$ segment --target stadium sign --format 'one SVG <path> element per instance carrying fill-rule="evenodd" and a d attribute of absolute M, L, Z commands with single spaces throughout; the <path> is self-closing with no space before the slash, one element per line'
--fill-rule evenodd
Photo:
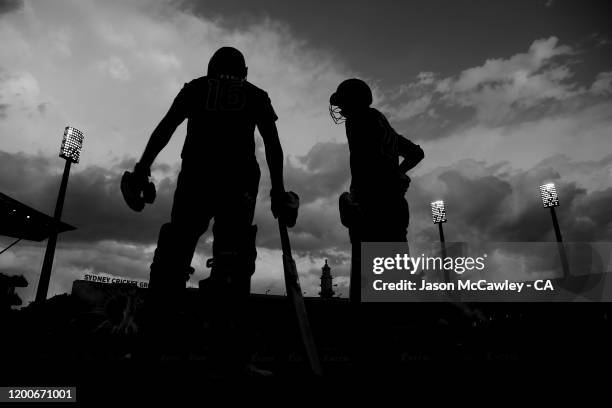
<path fill-rule="evenodd" d="M 109 275 L 105 275 L 83 274 L 83 280 L 85 281 L 102 283 L 109 284 L 123 284 L 134 285 L 140 288 L 148 288 L 148 282 L 135 280 Z"/>

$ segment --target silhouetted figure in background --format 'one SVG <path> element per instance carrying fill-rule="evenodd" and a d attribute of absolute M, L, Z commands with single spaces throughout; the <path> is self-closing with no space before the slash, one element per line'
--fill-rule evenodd
<path fill-rule="evenodd" d="M 18 306 L 22 305 L 22 299 L 15 293 L 15 289 L 19 287 L 27 287 L 28 283 L 26 279 L 20 275 L 8 276 L 4 274 L 0 273 L 0 315 L 12 309 L 12 306 Z"/>
<path fill-rule="evenodd" d="M 405 195 L 411 179 L 405 173 L 416 166 L 425 156 L 422 149 L 396 132 L 382 113 L 370 106 L 373 101 L 371 89 L 363 80 L 353 78 L 343 81 L 330 98 L 330 114 L 336 124 L 345 122 L 346 133 L 350 152 L 351 183 L 349 192 L 343 194 L 340 199 L 341 220 L 348 228 L 353 249 L 350 295 L 352 301 L 360 301 L 359 271 L 359 242 L 405 242 L 409 220 L 409 211 Z M 403 157 L 403 161 L 399 164 L 399 157 Z"/>
<path fill-rule="evenodd" d="M 170 221 L 161 227 L 152 265 L 146 306 L 152 326 L 160 327 L 168 336 L 173 336 L 171 326 L 164 326 L 160 321 L 172 321 L 180 309 L 189 275 L 193 270 L 190 266 L 197 242 L 214 217 L 213 265 L 210 278 L 206 281 L 207 293 L 215 296 L 215 312 L 228 319 L 239 320 L 250 292 L 250 279 L 255 270 L 256 251 L 255 240 L 257 228 L 252 224 L 260 176 L 260 171 L 255 155 L 254 131 L 257 126 L 264 142 L 266 157 L 271 177 L 272 212 L 276 218 L 281 213 L 285 196 L 283 180 L 283 154 L 275 123 L 277 117 L 267 93 L 247 81 L 247 68 L 243 54 L 235 48 L 223 47 L 216 51 L 210 60 L 207 74 L 184 85 L 167 113 L 152 134 L 141 159 L 135 166 L 134 174 L 144 185 L 148 180 L 151 166 L 158 153 L 166 146 L 175 130 L 184 120 L 188 119 L 186 140 L 182 152 L 182 166 L 178 178 Z M 239 344 L 240 338 L 228 339 L 226 355 L 241 355 L 244 344 Z"/>

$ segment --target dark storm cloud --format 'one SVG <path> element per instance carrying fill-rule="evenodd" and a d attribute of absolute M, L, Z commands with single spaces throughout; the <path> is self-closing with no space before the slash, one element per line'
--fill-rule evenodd
<path fill-rule="evenodd" d="M 566 221 L 569 225 L 570 233 L 574 240 L 586 242 L 593 241 L 609 241 L 612 237 L 612 211 L 609 210 L 612 203 L 612 187 L 605 190 L 592 193 L 593 194 L 583 194 L 577 198 L 574 204 L 573 209 L 574 216 L 567 217 Z"/>
<path fill-rule="evenodd" d="M 154 166 L 153 175 L 164 175 L 156 180 L 157 196 L 154 205 L 147 206 L 141 214 L 131 211 L 124 202 L 119 189 L 120 178 L 124 170 L 133 168 L 136 159 L 127 158 L 109 168 L 90 166 L 80 170 L 78 165 L 73 166 L 69 182 L 63 215 L 63 220 L 77 227 L 76 231 L 64 234 L 62 238 L 67 242 L 93 242 L 103 240 L 111 240 L 149 244 L 155 243 L 160 226 L 169 220 L 177 173 L 168 165 Z M 317 251 L 332 247 L 343 246 L 346 239 L 343 227 L 340 225 L 337 207 L 337 198 L 348 179 L 347 156 L 347 146 L 332 143 L 316 145 L 309 153 L 298 160 L 301 167 L 286 163 L 286 187 L 298 191 L 301 201 L 299 223 L 292 231 L 296 251 Z M 48 214 L 52 214 L 61 176 L 62 160 L 43 156 L 32 156 L 21 153 L 0 152 L 0 187 L 3 192 L 27 204 Z M 270 213 L 269 180 L 264 159 L 259 157 L 263 169 L 256 219 L 259 228 L 258 245 L 265 248 L 279 249 L 278 228 Z M 323 202 L 315 203 L 320 198 Z"/>
<path fill-rule="evenodd" d="M 612 239 L 612 224 L 605 208 L 611 202 L 609 189 L 589 191 L 571 178 L 572 174 L 597 179 L 607 175 L 612 155 L 598 161 L 570 162 L 566 156 L 556 156 L 544 160 L 529 170 L 504 170 L 507 163 L 489 164 L 472 160 L 464 160 L 447 167 L 437 169 L 420 177 L 415 177 L 407 196 L 411 207 L 411 236 L 422 242 L 433 242 L 437 240 L 437 232 L 430 224 L 429 202 L 441 196 L 432 193 L 432 186 L 441 185 L 451 221 L 446 225 L 448 239 L 455 241 L 539 242 L 554 240 L 548 211 L 542 208 L 538 187 L 544 182 L 555 181 L 563 204 L 557 211 L 566 240 L 587 242 Z M 301 167 L 286 165 L 287 186 L 296 189 L 302 200 L 298 223 L 292 231 L 292 241 L 297 251 L 325 256 L 332 247 L 344 251 L 349 249 L 347 230 L 340 224 L 337 206 L 338 196 L 349 180 L 347 144 L 321 144 L 299 159 Z M 262 247 L 278 248 L 277 227 L 271 217 L 265 215 L 269 208 L 268 195 L 263 195 L 258 220 L 260 231 L 258 242 Z M 567 179 L 560 176 L 561 171 Z"/>
<path fill-rule="evenodd" d="M 348 147 L 346 143 L 318 143 L 312 147 L 306 155 L 298 157 L 296 165 L 287 160 L 284 167 L 285 183 L 286 190 L 294 190 L 300 196 L 300 210 L 297 224 L 291 231 L 293 249 L 301 253 L 311 253 L 333 248 L 347 248 L 347 232 L 340 222 L 337 204 L 340 193 L 347 187 L 350 175 L 348 160 Z M 269 178 L 266 166 L 262 164 L 262 176 L 256 218 L 259 230 L 258 237 L 258 246 L 274 249 L 280 248 L 277 223 L 270 215 Z M 258 150 L 259 163 L 265 163 L 262 150 Z"/>
<path fill-rule="evenodd" d="M 344 143 L 327 142 L 315 144 L 305 155 L 296 157 L 297 164 L 287 159 L 284 165 L 284 173 L 285 187 L 289 190 L 299 188 L 300 204 L 302 205 L 310 203 L 320 198 L 325 198 L 335 193 L 340 193 L 343 187 L 347 185 L 350 176 L 348 144 Z M 260 199 L 269 201 L 268 195 L 270 188 L 269 174 L 265 159 L 265 150 L 260 140 L 256 138 L 257 146 L 256 154 L 262 173 L 260 184 Z"/>
<path fill-rule="evenodd" d="M 241 0 L 237 1 L 209 0 L 205 2 L 193 1 L 182 3 L 197 14 L 216 17 L 233 28 L 263 17 L 271 17 L 289 25 L 294 32 L 316 46 L 336 50 L 352 66 L 371 78 L 376 78 L 387 84 L 396 84 L 422 71 L 434 71 L 446 76 L 490 58 L 509 56 L 534 39 L 560 34 L 569 44 L 578 41 L 595 32 L 610 33 L 609 19 L 611 4 L 606 1 L 556 1 L 554 7 L 545 7 L 545 0 L 497 1 L 452 1 L 444 0 L 412 1 L 380 0 L 375 2 L 364 0 L 290 2 L 275 0 L 254 1 Z"/>
<path fill-rule="evenodd" d="M 504 164 L 490 165 L 472 160 L 463 160 L 451 166 L 437 169 L 420 177 L 415 177 L 407 196 L 411 206 L 411 237 L 422 242 L 436 241 L 436 232 L 430 225 L 429 202 L 442 197 L 447 203 L 449 222 L 445 227 L 448 241 L 553 241 L 549 212 L 541 207 L 538 187 L 542 182 L 555 181 L 562 201 L 558 213 L 566 241 L 603 241 L 612 239 L 612 217 L 608 209 L 612 196 L 612 188 L 588 190 L 575 181 L 566 181 L 552 165 L 557 162 L 565 175 L 569 174 L 570 164 L 563 160 L 550 158 L 528 171 L 504 170 Z M 91 166 L 71 174 L 63 219 L 79 228 L 63 235 L 63 241 L 89 243 L 106 240 L 154 244 L 160 227 L 169 217 L 176 174 L 168 167 L 153 173 L 162 174 L 156 182 L 158 196 L 155 204 L 146 208 L 142 213 L 134 213 L 125 206 L 119 190 L 119 180 L 124 169 L 131 167 L 132 159 L 107 169 Z M 346 144 L 321 144 L 299 159 L 300 168 L 287 163 L 287 187 L 296 190 L 302 198 L 298 223 L 291 231 L 293 247 L 301 255 L 342 257 L 349 247 L 347 230 L 340 224 L 337 202 L 339 194 L 348 183 L 348 169 L 341 162 L 346 156 Z M 47 213 L 52 213 L 60 177 L 61 159 L 0 152 L 0 185 L 3 192 Z M 266 175 L 264 171 L 255 221 L 259 228 L 257 243 L 260 248 L 279 249 L 278 226 L 270 214 Z M 592 174 L 611 165 L 612 155 L 598 161 L 572 164 L 574 173 Z M 432 186 L 439 186 L 440 195 L 432 193 Z"/>
<path fill-rule="evenodd" d="M 7 13 L 8 13 L 21 9 L 23 6 L 23 0 L 0 0 L 0 15 Z"/>
<path fill-rule="evenodd" d="M 66 211 L 66 220 L 70 215 L 79 229 L 74 235 L 74 239 L 96 240 L 109 239 L 147 243 L 156 242 L 158 232 L 161 225 L 169 220 L 171 201 L 175 184 L 175 177 L 165 177 L 156 183 L 157 195 L 155 204 L 147 207 L 140 213 L 136 213 L 129 209 L 122 198 L 119 188 L 120 179 L 123 169 L 115 168 L 108 170 L 92 166 L 75 175 L 71 181 L 70 194 L 67 198 Z"/>
<path fill-rule="evenodd" d="M 168 220 L 175 181 L 174 174 L 157 181 L 157 197 L 155 205 L 149 206 L 141 213 L 132 212 L 124 202 L 119 189 L 120 178 L 124 170 L 132 167 L 124 167 L 124 162 L 107 169 L 95 166 L 79 169 L 77 165 L 73 166 L 73 172 L 70 177 L 63 215 L 63 220 L 77 227 L 76 231 L 64 234 L 62 238 L 67 241 L 97 241 L 106 239 L 132 242 L 151 243 L 156 241 L 159 227 Z M 61 159 L 26 155 L 22 153 L 12 154 L 0 151 L 0 187 L 4 193 L 33 207 L 48 214 L 52 214 L 57 194 L 63 163 Z"/>
<path fill-rule="evenodd" d="M 347 143 L 318 143 L 312 147 L 310 151 L 305 155 L 298 158 L 299 164 L 303 166 L 304 168 L 294 166 L 290 164 L 285 168 L 285 176 L 288 185 L 300 186 L 301 203 L 309 203 L 319 198 L 326 197 L 339 192 L 347 183 L 350 175 L 349 164 L 349 155 Z"/>
<path fill-rule="evenodd" d="M 498 219 L 502 217 L 504 208 L 504 202 L 512 192 L 511 186 L 508 182 L 490 175 L 481 177 L 474 179 L 469 178 L 455 170 L 443 172 L 438 178 L 449 188 L 446 201 L 451 205 L 457 203 L 461 205 L 459 215 L 464 222 L 479 230 L 487 230 Z"/>
<path fill-rule="evenodd" d="M 543 208 L 539 196 L 532 193 L 533 197 L 525 198 L 521 211 L 513 216 L 502 217 L 501 222 L 495 223 L 489 233 L 492 239 L 499 241 L 524 241 L 529 242 L 550 241 L 552 238 L 552 226 L 548 212 L 549 210 Z M 561 222 L 563 222 L 563 229 L 567 238 L 576 239 L 572 226 L 573 220 L 574 209 L 572 208 L 577 198 L 586 194 L 586 191 L 577 187 L 574 183 L 567 184 L 562 182 L 556 181 L 557 188 L 560 196 L 563 197 L 563 206 L 559 208 L 557 212 Z M 536 191 L 532 187 L 532 192 Z"/>
<path fill-rule="evenodd" d="M 561 160 L 551 158 L 526 171 L 503 172 L 503 166 L 489 166 L 485 163 L 472 160 L 464 160 L 448 168 L 436 170 L 414 180 L 408 197 L 412 205 L 411 223 L 416 231 L 412 231 L 419 241 L 436 241 L 438 232 L 431 227 L 428 203 L 434 199 L 443 198 L 446 204 L 449 221 L 445 226 L 446 238 L 451 241 L 538 242 L 554 241 L 549 211 L 542 207 L 538 189 L 540 184 L 551 181 L 556 183 L 561 203 L 557 211 L 565 241 L 581 242 L 608 241 L 612 239 L 612 217 L 608 210 L 612 196 L 612 188 L 589 190 L 581 186 L 578 182 L 565 180 L 556 169 L 547 165 Z M 584 173 L 595 174 L 603 168 L 607 172 L 611 155 L 599 161 L 575 163 L 573 173 Z M 442 184 L 444 193 L 436 195 L 431 193 L 431 185 Z M 562 167 L 567 178 L 571 175 L 567 163 Z"/>

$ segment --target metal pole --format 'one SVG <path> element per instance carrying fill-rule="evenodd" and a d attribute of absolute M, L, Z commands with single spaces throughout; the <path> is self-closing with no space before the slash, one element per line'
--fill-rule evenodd
<path fill-rule="evenodd" d="M 47 242 L 47 246 L 43 263 L 35 300 L 37 303 L 46 300 L 53 263 L 54 256 L 57 240 L 58 228 L 61 218 L 71 164 L 71 160 L 66 160 L 55 209 L 54 216 L 54 223 Z"/>
<path fill-rule="evenodd" d="M 558 221 L 556 214 L 555 207 L 550 207 L 551 214 L 552 220 L 557 242 L 561 263 L 563 271 L 563 277 L 566 278 L 569 276 L 569 265 L 568 261 L 567 256 L 563 242 L 561 233 Z"/>
<path fill-rule="evenodd" d="M 445 240 L 442 223 L 437 223 L 438 225 L 440 239 L 442 262 L 444 265 L 444 261 L 447 256 L 446 248 L 445 244 Z M 444 281 L 449 283 L 450 279 L 450 272 L 447 270 L 443 268 L 444 270 Z"/>

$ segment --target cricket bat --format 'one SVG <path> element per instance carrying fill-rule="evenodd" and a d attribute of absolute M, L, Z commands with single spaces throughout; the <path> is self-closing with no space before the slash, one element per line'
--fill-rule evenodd
<path fill-rule="evenodd" d="M 286 225 L 281 221 L 279 216 L 278 222 L 281 239 L 284 274 L 287 295 L 295 311 L 300 332 L 310 366 L 313 373 L 319 377 L 323 374 L 322 367 L 309 323 L 295 262 L 291 253 L 291 248 Z"/>

